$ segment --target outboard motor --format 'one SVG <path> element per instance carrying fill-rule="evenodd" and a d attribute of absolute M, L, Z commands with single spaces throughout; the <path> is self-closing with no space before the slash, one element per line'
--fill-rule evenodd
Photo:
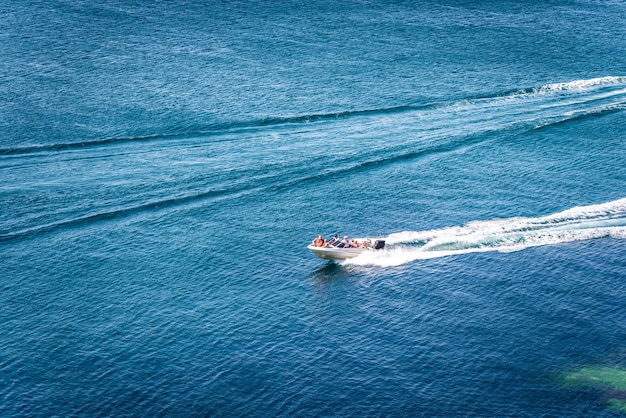
<path fill-rule="evenodd" d="M 383 240 L 375 240 L 373 248 L 376 250 L 383 249 L 385 246 L 385 241 Z"/>

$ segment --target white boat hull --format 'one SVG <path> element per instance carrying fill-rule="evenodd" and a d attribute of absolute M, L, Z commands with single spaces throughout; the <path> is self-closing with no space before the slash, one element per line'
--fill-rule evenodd
<path fill-rule="evenodd" d="M 346 248 L 324 247 L 316 247 L 310 244 L 307 248 L 313 252 L 316 256 L 323 259 L 332 260 L 343 260 L 353 258 L 368 250 L 369 249 L 363 248 Z"/>

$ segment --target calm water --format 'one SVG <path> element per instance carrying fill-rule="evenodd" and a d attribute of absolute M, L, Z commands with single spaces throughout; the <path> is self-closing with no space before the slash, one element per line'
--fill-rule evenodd
<path fill-rule="evenodd" d="M 86 1 L 8 1 L 0 6 L 0 416 L 624 416 L 626 395 L 619 383 L 571 387 L 563 376 L 577 370 L 613 370 L 619 377 L 626 365 L 626 3 L 619 1 L 505 2 L 499 1 L 391 2 L 141 2 L 122 0 L 96 6 Z M 387 239 L 387 249 L 339 265 L 315 258 L 305 247 L 315 235 L 336 233 Z"/>

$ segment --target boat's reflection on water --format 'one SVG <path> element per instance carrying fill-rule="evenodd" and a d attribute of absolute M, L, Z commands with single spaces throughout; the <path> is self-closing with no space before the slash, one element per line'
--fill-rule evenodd
<path fill-rule="evenodd" d="M 351 276 L 351 271 L 350 266 L 345 266 L 340 263 L 328 261 L 318 267 L 309 274 L 310 279 L 316 284 L 323 285 L 328 285 L 334 282 L 345 280 Z"/>
<path fill-rule="evenodd" d="M 360 266 L 341 262 L 330 262 L 330 261 L 321 265 L 317 268 L 309 273 L 308 277 L 312 288 L 319 292 L 326 293 L 329 291 L 352 289 L 352 290 L 369 288 L 374 284 L 380 282 L 382 272 L 380 268 Z"/>

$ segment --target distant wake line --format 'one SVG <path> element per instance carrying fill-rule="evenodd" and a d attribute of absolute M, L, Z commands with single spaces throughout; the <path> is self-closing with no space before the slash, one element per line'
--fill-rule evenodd
<path fill-rule="evenodd" d="M 406 231 L 392 234 L 384 238 L 387 243 L 386 249 L 379 252 L 369 252 L 345 262 L 347 264 L 389 266 L 395 266 L 419 260 L 471 253 L 494 251 L 507 252 L 518 251 L 530 247 L 563 243 L 607 237 L 626 239 L 626 197 L 618 200 L 596 205 L 575 207 L 555 214 L 533 218 L 519 217 L 470 222 L 462 226 L 452 227 L 423 231 Z"/>
<path fill-rule="evenodd" d="M 549 124 L 554 120 L 558 121 L 589 115 L 598 115 L 604 112 L 622 111 L 626 106 L 626 76 L 607 76 L 597 78 L 547 84 L 543 86 L 513 90 L 456 100 L 423 104 L 404 104 L 385 108 L 342 110 L 335 112 L 271 117 L 253 120 L 226 121 L 194 125 L 185 129 L 172 128 L 165 132 L 126 137 L 94 139 L 81 142 L 43 144 L 5 148 L 0 148 L 0 156 L 83 149 L 87 147 L 102 147 L 120 143 L 162 140 L 193 136 L 218 135 L 249 128 L 273 128 L 284 125 L 292 125 L 331 121 L 356 117 L 374 117 L 407 114 L 430 122 L 435 126 L 442 122 L 446 126 L 450 124 L 450 113 L 455 121 L 459 117 L 465 131 L 468 124 L 484 122 L 487 114 L 491 120 L 500 111 L 500 119 L 496 116 L 492 121 L 500 125 L 527 119 L 531 114 L 533 120 L 538 118 L 538 127 Z"/>

